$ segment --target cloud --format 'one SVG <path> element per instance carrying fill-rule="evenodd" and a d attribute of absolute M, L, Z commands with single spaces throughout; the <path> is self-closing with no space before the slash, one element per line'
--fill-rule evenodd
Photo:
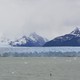
<path fill-rule="evenodd" d="M 0 0 L 0 33 L 8 36 L 9 37 L 13 37 L 11 36 L 15 37 L 25 34 L 27 35 L 32 32 L 36 32 L 41 35 L 47 37 L 51 39 L 52 38 L 56 37 L 56 36 L 64 34 L 70 32 L 74 27 L 79 26 L 80 26 L 80 3 L 79 5 L 80 1 L 78 0 Z"/>

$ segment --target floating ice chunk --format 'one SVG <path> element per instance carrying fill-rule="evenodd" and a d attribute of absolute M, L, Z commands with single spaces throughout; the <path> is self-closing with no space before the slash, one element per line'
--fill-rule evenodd
<path fill-rule="evenodd" d="M 21 58 L 24 60 L 24 57 Z"/>
<path fill-rule="evenodd" d="M 10 72 L 13 74 L 15 74 L 15 72 Z"/>
<path fill-rule="evenodd" d="M 77 60 L 77 57 L 74 57 L 74 60 Z"/>
<path fill-rule="evenodd" d="M 67 60 L 66 61 L 66 62 L 70 62 L 73 61 L 69 59 Z"/>
<path fill-rule="evenodd" d="M 56 57 L 53 58 L 56 59 Z"/>
<path fill-rule="evenodd" d="M 24 62 L 24 64 L 28 64 L 28 62 Z"/>

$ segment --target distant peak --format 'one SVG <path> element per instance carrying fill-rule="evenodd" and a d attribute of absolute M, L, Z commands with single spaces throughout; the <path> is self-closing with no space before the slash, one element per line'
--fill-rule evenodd
<path fill-rule="evenodd" d="M 36 32 L 32 32 L 31 34 L 38 34 Z"/>
<path fill-rule="evenodd" d="M 21 37 L 26 39 L 27 37 L 28 36 L 23 35 L 25 36 L 23 36 Z"/>
<path fill-rule="evenodd" d="M 32 32 L 31 34 L 38 34 L 36 32 Z"/>
<path fill-rule="evenodd" d="M 74 29 L 80 31 L 80 28 L 78 27 L 77 27 Z"/>
<path fill-rule="evenodd" d="M 80 35 L 80 28 L 76 27 L 71 33 L 71 34 L 75 35 L 79 34 L 77 35 Z"/>
<path fill-rule="evenodd" d="M 31 36 L 38 36 L 36 32 L 34 32 L 29 35 Z"/>

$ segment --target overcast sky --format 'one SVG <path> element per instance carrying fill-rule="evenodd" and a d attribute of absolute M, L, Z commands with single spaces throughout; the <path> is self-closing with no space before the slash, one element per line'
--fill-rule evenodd
<path fill-rule="evenodd" d="M 52 39 L 57 36 L 63 35 L 63 34 L 71 32 L 75 27 L 80 26 L 80 0 L 0 0 L 0 36 L 4 35 L 10 37 L 18 37 L 24 34 L 28 35 L 30 33 L 35 32 L 39 34 L 48 38 L 48 39 Z"/>

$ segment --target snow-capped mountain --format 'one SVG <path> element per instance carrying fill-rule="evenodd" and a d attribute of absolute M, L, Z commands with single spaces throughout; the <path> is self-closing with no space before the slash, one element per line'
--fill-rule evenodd
<path fill-rule="evenodd" d="M 76 27 L 78 28 L 75 28 L 75 30 L 73 30 L 70 34 L 77 36 L 79 36 L 80 38 L 80 28 Z"/>
<path fill-rule="evenodd" d="M 43 46 L 48 40 L 36 34 L 37 33 L 33 33 L 28 36 L 29 37 L 25 36 L 21 37 L 21 38 L 14 41 L 11 41 L 10 44 L 12 46 L 20 46 L 25 47 L 38 46 Z"/>
<path fill-rule="evenodd" d="M 44 44 L 44 46 L 80 46 L 80 28 L 78 28 L 74 29 L 71 33 L 61 36 L 57 37 L 50 41 Z"/>

